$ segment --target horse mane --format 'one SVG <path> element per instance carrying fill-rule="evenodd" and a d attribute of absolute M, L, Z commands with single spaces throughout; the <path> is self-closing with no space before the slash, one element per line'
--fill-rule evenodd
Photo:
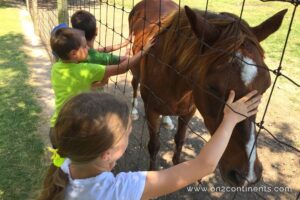
<path fill-rule="evenodd" d="M 248 24 L 243 20 L 239 20 L 238 16 L 228 13 L 222 13 L 218 14 L 210 13 L 206 15 L 209 23 L 214 24 L 217 29 L 220 30 L 220 34 L 216 41 L 212 44 L 207 44 L 196 37 L 192 30 L 188 19 L 183 8 L 170 15 L 164 21 L 164 26 L 158 34 L 162 37 L 164 42 L 162 50 L 162 55 L 161 59 L 165 63 L 171 64 L 177 71 L 183 74 L 195 73 L 200 70 L 201 81 L 209 70 L 215 70 L 210 68 L 212 65 L 216 66 L 216 64 L 228 62 L 228 59 L 231 58 L 244 42 L 246 39 L 253 43 L 258 49 L 262 57 L 263 55 L 263 50 L 256 38 L 256 37 L 251 31 Z M 204 15 L 205 12 L 194 9 L 197 14 Z"/>

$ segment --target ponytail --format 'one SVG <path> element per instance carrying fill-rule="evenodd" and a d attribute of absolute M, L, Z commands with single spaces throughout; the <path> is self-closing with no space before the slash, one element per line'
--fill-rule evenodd
<path fill-rule="evenodd" d="M 68 175 L 63 172 L 61 168 L 57 167 L 52 164 L 51 165 L 48 170 L 46 177 L 44 181 L 42 192 L 38 199 L 39 200 L 64 200 L 65 194 L 65 189 L 69 181 L 68 179 Z"/>

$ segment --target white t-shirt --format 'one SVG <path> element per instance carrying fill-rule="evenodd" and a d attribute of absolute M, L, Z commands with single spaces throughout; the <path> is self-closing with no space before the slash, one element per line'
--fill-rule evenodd
<path fill-rule="evenodd" d="M 71 179 L 69 168 L 70 160 L 66 159 L 61 168 L 68 175 L 69 179 L 69 183 L 66 189 L 65 198 L 67 200 L 140 200 L 144 190 L 146 180 L 147 172 L 136 172 L 120 173 L 116 176 L 110 172 L 104 172 L 99 175 L 95 177 L 83 179 Z"/>

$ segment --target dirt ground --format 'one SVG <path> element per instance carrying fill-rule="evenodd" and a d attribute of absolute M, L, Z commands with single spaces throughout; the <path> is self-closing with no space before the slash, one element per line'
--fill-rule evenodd
<path fill-rule="evenodd" d="M 262 180 L 252 187 L 257 187 L 259 196 L 251 192 L 217 192 L 213 190 L 218 187 L 222 189 L 228 186 L 221 178 L 218 170 L 213 174 L 208 176 L 203 179 L 200 185 L 196 183 L 192 185 L 194 191 L 188 191 L 192 188 L 185 188 L 178 192 L 157 199 L 184 199 L 188 200 L 193 199 L 259 199 L 263 198 L 268 199 L 296 199 L 297 195 L 300 190 L 300 158 L 299 154 L 287 147 L 279 144 L 266 132 L 263 130 L 258 139 L 258 155 L 262 163 L 264 168 Z M 289 92 L 298 89 L 292 85 L 284 88 L 280 86 L 280 80 L 275 89 L 265 121 L 265 126 L 279 139 L 300 149 L 300 135 L 299 133 L 300 125 L 297 120 L 300 118 L 300 104 L 295 105 L 289 98 Z M 147 148 L 148 136 L 147 127 L 144 118 L 143 104 L 141 98 L 139 98 L 139 104 L 140 118 L 133 123 L 133 131 L 130 138 L 129 146 L 124 157 L 119 161 L 115 171 L 124 171 L 147 170 L 149 162 L 149 157 Z M 49 124 L 47 123 L 53 111 L 53 94 L 49 80 L 50 62 L 49 58 L 45 58 L 47 62 L 43 61 L 35 63 L 37 57 L 33 55 L 32 59 L 34 62 L 30 63 L 32 78 L 31 84 L 36 85 L 38 96 L 44 110 L 41 117 L 41 125 L 39 131 L 47 143 L 48 128 Z M 174 135 L 176 130 L 171 131 L 160 128 L 161 148 L 158 157 L 159 163 L 161 168 L 166 168 L 172 166 L 171 158 L 172 158 L 174 146 Z M 126 75 L 115 77 L 109 83 L 105 90 L 118 96 L 124 99 L 130 104 L 132 94 L 132 90 L 130 85 L 131 77 L 130 72 Z M 196 135 L 189 129 L 186 139 L 182 154 L 182 160 L 188 160 L 194 157 L 200 150 L 204 143 L 199 136 Z M 99 43 L 107 45 L 120 42 L 120 37 L 112 32 L 103 25 L 99 25 L 101 32 L 99 35 Z M 209 140 L 210 137 L 203 123 L 201 115 L 198 112 L 192 119 L 189 124 L 194 132 Z M 126 36 L 128 33 L 127 13 L 126 15 L 116 14 L 114 19 L 118 22 L 115 26 L 115 30 L 121 32 Z M 103 7 L 101 14 L 101 19 L 107 20 L 112 18 L 113 13 L 118 13 L 110 8 Z M 263 113 L 269 93 L 264 96 L 264 101 L 260 107 L 260 111 L 258 121 Z M 46 51 L 40 46 L 32 46 L 33 50 L 40 48 L 43 52 L 42 55 L 47 56 Z M 276 187 L 280 187 L 286 191 L 282 192 L 275 191 Z M 99 12 L 92 11 L 98 20 L 100 17 Z M 271 187 L 271 191 L 261 191 L 265 187 Z M 172 117 L 174 123 L 176 123 L 176 117 Z M 121 26 L 119 22 L 123 22 L 123 26 Z M 206 187 L 210 191 L 204 191 Z M 112 26 L 112 21 L 108 22 Z M 117 81 L 117 86 L 113 83 Z M 195 191 L 196 189 L 200 189 L 200 191 Z"/>

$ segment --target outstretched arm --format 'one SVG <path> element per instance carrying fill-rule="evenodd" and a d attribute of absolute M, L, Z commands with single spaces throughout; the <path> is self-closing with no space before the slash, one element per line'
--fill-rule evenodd
<path fill-rule="evenodd" d="M 228 106 L 229 106 L 235 111 L 249 117 L 257 113 L 257 108 L 260 102 L 261 96 L 253 97 L 258 91 L 252 91 L 244 97 L 235 102 L 233 102 L 235 96 L 233 90 L 229 96 L 227 103 L 225 107 L 223 120 L 218 128 L 207 144 L 202 149 L 199 154 L 195 159 L 185 162 L 165 170 L 159 171 L 152 171 L 148 172 L 144 191 L 142 199 L 149 199 L 173 192 L 182 188 L 196 181 L 213 172 L 226 148 L 234 128 L 237 123 L 245 119 L 245 117 L 232 111 Z"/>
<path fill-rule="evenodd" d="M 126 46 L 131 42 L 132 36 L 130 35 L 123 43 L 109 46 L 104 47 L 100 47 L 96 50 L 100 52 L 104 52 L 108 53 L 122 48 Z"/>
<path fill-rule="evenodd" d="M 119 64 L 117 65 L 109 65 L 106 67 L 105 74 L 103 78 L 103 80 L 107 79 L 111 76 L 119 74 L 122 74 L 126 72 L 133 66 L 140 62 L 141 58 L 148 52 L 153 45 L 154 44 L 153 39 L 146 44 L 146 45 L 143 51 L 141 51 L 133 56 L 133 57 L 126 59 Z"/>

